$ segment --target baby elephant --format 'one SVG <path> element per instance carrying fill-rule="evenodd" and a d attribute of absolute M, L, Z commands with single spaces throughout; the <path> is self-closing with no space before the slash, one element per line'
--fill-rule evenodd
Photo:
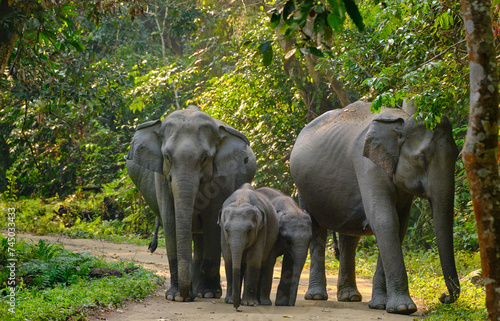
<path fill-rule="evenodd" d="M 245 184 L 237 190 L 224 202 L 219 221 L 221 228 L 221 238 L 222 252 L 225 263 L 227 286 L 226 303 L 232 303 L 236 309 L 241 305 L 254 306 L 259 304 L 266 305 L 272 304 L 269 297 L 271 289 L 274 264 L 269 264 L 270 255 L 278 237 L 278 219 L 274 208 L 268 199 L 261 194 L 257 193 L 250 184 Z M 242 299 L 240 299 L 242 282 L 244 277 L 245 286 Z"/>
<path fill-rule="evenodd" d="M 310 216 L 298 206 L 292 198 L 274 189 L 266 187 L 257 189 L 258 193 L 266 196 L 271 202 L 277 213 L 279 221 L 279 232 L 277 244 L 273 253 L 275 257 L 283 255 L 283 259 L 281 277 L 277 292 L 276 300 L 275 304 L 279 306 L 294 306 L 296 299 L 300 276 L 307 257 L 310 242 L 312 238 L 312 222 Z"/>

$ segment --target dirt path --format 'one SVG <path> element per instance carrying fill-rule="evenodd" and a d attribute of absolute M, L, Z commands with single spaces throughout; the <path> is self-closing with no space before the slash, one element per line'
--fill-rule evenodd
<path fill-rule="evenodd" d="M 298 299 L 295 307 L 260 306 L 256 307 L 240 307 L 241 312 L 236 312 L 232 305 L 225 304 L 222 299 L 197 299 L 193 302 L 187 303 L 170 302 L 164 299 L 165 286 L 158 289 L 155 294 L 140 302 L 130 302 L 115 311 L 103 311 L 90 319 L 93 320 L 147 321 L 186 320 L 211 320 L 228 321 L 232 320 L 271 321 L 287 319 L 298 320 L 398 320 L 409 321 L 422 315 L 421 309 L 411 316 L 404 316 L 389 314 L 383 311 L 369 309 L 367 303 L 371 295 L 371 280 L 358 278 L 357 282 L 359 290 L 363 296 L 363 302 L 355 303 L 336 302 L 336 288 L 337 276 L 327 275 L 329 299 L 328 301 L 307 301 L 302 298 L 307 290 L 309 270 L 304 269 L 300 283 Z M 159 248 L 154 254 L 149 253 L 146 246 L 139 246 L 128 244 L 117 244 L 105 241 L 89 239 L 72 239 L 59 236 L 37 236 L 19 233 L 18 237 L 32 240 L 37 242 L 40 238 L 52 243 L 61 243 L 66 249 L 78 252 L 85 251 L 91 251 L 93 255 L 113 259 L 133 260 L 149 269 L 155 270 L 158 274 L 168 277 L 167 257 L 163 248 Z M 273 289 L 271 297 L 274 302 L 279 276 L 280 267 L 276 265 Z M 225 271 L 221 267 L 221 276 L 223 280 L 223 289 L 225 289 Z"/>

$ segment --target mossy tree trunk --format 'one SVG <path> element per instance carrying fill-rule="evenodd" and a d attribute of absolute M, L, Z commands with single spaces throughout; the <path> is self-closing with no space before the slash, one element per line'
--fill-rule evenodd
<path fill-rule="evenodd" d="M 500 187 L 499 170 L 497 161 L 499 108 L 498 103 L 498 83 L 497 66 L 491 16 L 491 0 L 461 0 L 462 10 L 466 32 L 470 67 L 470 106 L 469 125 L 463 152 L 463 159 L 469 183 L 476 218 L 482 266 L 486 290 L 486 305 L 490 320 L 500 321 Z"/>

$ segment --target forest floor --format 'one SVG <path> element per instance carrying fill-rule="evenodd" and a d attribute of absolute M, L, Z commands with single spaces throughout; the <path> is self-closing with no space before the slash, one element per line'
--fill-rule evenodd
<path fill-rule="evenodd" d="M 309 270 L 305 268 L 300 279 L 299 292 L 295 307 L 258 306 L 254 307 L 240 306 L 241 312 L 236 312 L 232 305 L 224 303 L 225 287 L 225 268 L 221 265 L 221 275 L 223 291 L 223 297 L 219 299 L 203 299 L 197 298 L 194 302 L 182 303 L 168 301 L 164 298 L 164 293 L 169 282 L 168 264 L 165 249 L 159 248 L 153 255 L 147 251 L 147 246 L 140 246 L 129 244 L 119 244 L 93 239 L 72 239 L 61 236 L 38 236 L 26 234 L 18 234 L 19 238 L 30 239 L 36 242 L 41 239 L 53 243 L 59 243 L 69 250 L 77 252 L 90 251 L 92 255 L 114 260 L 126 260 L 133 261 L 167 278 L 164 286 L 159 287 L 155 294 L 139 302 L 130 302 L 116 309 L 95 311 L 88 320 L 109 320 L 132 321 L 152 320 L 156 321 L 179 320 L 211 320 L 228 321 L 232 320 L 273 321 L 286 319 L 299 320 L 400 320 L 407 321 L 422 317 L 423 313 L 422 308 L 411 316 L 389 314 L 385 311 L 368 309 L 368 302 L 371 297 L 371 279 L 357 278 L 358 288 L 363 297 L 363 301 L 354 303 L 336 302 L 336 290 L 337 276 L 327 274 L 327 289 L 329 296 L 329 301 L 307 301 L 303 299 L 308 284 Z M 278 263 L 275 268 L 274 283 L 271 298 L 274 303 L 281 267 Z M 421 305 L 416 301 L 417 306 Z"/>

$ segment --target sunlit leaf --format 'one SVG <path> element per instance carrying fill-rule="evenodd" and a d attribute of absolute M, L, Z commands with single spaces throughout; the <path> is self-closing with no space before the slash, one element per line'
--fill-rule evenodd
<path fill-rule="evenodd" d="M 343 19 L 342 20 L 338 12 L 339 11 L 333 11 L 328 15 L 327 20 L 328 24 L 335 30 L 338 32 L 342 31 Z"/>

